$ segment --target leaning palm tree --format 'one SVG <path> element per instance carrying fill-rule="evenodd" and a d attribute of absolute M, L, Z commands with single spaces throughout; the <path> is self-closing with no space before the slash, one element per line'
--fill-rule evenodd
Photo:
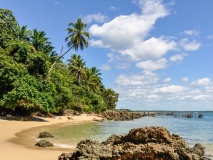
<path fill-rule="evenodd" d="M 87 39 L 91 38 L 90 37 L 89 33 L 84 31 L 87 25 L 86 23 L 83 23 L 81 18 L 80 18 L 74 23 L 69 23 L 69 28 L 67 28 L 68 34 L 68 35 L 65 39 L 65 40 L 67 43 L 67 45 L 69 48 L 66 52 L 62 54 L 63 49 L 63 47 L 60 55 L 57 59 L 52 65 L 49 71 L 49 73 L 50 73 L 52 69 L 58 60 L 60 59 L 72 49 L 75 49 L 75 51 L 78 51 L 79 47 L 82 51 L 86 46 L 86 48 L 88 47 L 88 43 Z"/>

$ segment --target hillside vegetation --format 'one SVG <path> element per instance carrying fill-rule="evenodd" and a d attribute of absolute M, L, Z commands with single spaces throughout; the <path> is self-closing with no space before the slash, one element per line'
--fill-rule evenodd
<path fill-rule="evenodd" d="M 111 109 L 115 109 L 118 98 L 118 94 L 110 88 L 106 88 L 103 84 L 100 71 L 96 67 L 88 68 L 84 59 L 80 55 L 74 54 L 70 55 L 70 59 L 65 63 L 61 60 L 65 54 L 69 54 L 68 52 L 72 49 L 76 51 L 79 49 L 83 50 L 88 47 L 89 33 L 83 31 L 87 25 L 80 19 L 73 23 L 69 23 L 68 34 L 65 38 L 69 48 L 66 52 L 56 53 L 52 44 L 46 36 L 45 31 L 39 31 L 38 29 L 28 30 L 26 26 L 20 26 L 13 14 L 10 10 L 4 9 L 0 9 L 0 93 L 0 113 L 11 113 L 21 115 L 28 115 L 34 112 L 49 113 L 53 113 L 57 114 L 61 113 L 66 109 L 71 109 L 83 112 L 99 112 Z"/>

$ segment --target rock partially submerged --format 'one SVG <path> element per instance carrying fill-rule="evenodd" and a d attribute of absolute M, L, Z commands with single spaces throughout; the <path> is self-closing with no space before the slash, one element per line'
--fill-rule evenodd
<path fill-rule="evenodd" d="M 54 136 L 49 132 L 45 131 L 40 133 L 39 134 L 38 138 L 53 138 Z"/>
<path fill-rule="evenodd" d="M 101 114 L 102 117 L 108 120 L 122 121 L 131 120 L 137 119 L 143 117 L 144 115 L 143 113 L 137 112 L 131 112 L 127 111 L 123 110 L 125 111 L 106 111 Z"/>
<path fill-rule="evenodd" d="M 168 130 L 162 127 L 147 127 L 143 128 L 132 129 L 127 135 L 122 136 L 114 135 L 110 136 L 107 140 L 101 143 L 95 141 L 89 140 L 84 140 L 77 144 L 77 150 L 73 153 L 64 153 L 59 156 L 58 160 L 93 160 L 91 159 L 98 160 L 200 160 L 204 159 L 204 148 L 201 144 L 197 144 L 191 149 L 180 136 L 173 134 L 171 135 Z"/>
<path fill-rule="evenodd" d="M 35 145 L 35 146 L 42 147 L 50 147 L 54 146 L 52 143 L 46 140 L 42 140 L 38 141 Z"/>

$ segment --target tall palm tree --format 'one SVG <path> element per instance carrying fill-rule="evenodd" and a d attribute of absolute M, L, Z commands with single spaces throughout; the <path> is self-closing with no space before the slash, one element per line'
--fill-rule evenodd
<path fill-rule="evenodd" d="M 68 68 L 71 72 L 73 74 L 77 77 L 79 86 L 82 83 L 82 79 L 85 73 L 84 70 L 86 66 L 86 62 L 82 59 L 80 55 L 72 54 L 74 55 L 72 55 L 70 60 L 67 61 L 69 61 L 68 66 Z"/>
<path fill-rule="evenodd" d="M 57 60 L 52 64 L 51 69 L 50 67 L 49 73 L 50 73 L 52 69 L 58 60 L 60 59 L 72 49 L 75 49 L 75 51 L 78 51 L 79 47 L 82 51 L 86 46 L 86 48 L 88 47 L 88 43 L 87 39 L 91 38 L 90 37 L 89 33 L 84 31 L 87 25 L 86 23 L 83 23 L 81 18 L 78 18 L 76 22 L 74 23 L 69 23 L 69 28 L 67 28 L 68 34 L 68 35 L 65 39 L 65 40 L 67 43 L 67 45 L 69 48 L 66 52 L 62 54 L 62 51 L 61 53 Z"/>

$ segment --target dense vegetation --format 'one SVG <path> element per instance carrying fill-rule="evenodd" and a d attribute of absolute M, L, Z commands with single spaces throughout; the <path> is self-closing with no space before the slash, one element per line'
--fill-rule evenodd
<path fill-rule="evenodd" d="M 65 39 L 69 48 L 68 50 L 63 53 L 63 49 L 58 55 L 54 50 L 52 44 L 46 36 L 45 32 L 36 29 L 28 30 L 26 26 L 20 26 L 10 10 L 4 9 L 0 9 L 0 92 L 0 112 L 12 112 L 16 114 L 30 114 L 37 111 L 45 113 L 60 113 L 67 109 L 71 109 L 83 112 L 99 112 L 110 109 L 115 109 L 118 98 L 118 94 L 111 89 L 106 89 L 102 82 L 100 70 L 99 71 L 96 67 L 88 68 L 83 58 L 79 55 L 75 54 L 71 55 L 67 63 L 62 63 L 64 62 L 60 59 L 72 49 L 76 50 L 87 48 L 88 46 L 89 33 L 82 30 L 87 26 L 79 19 L 74 23 L 69 23 L 68 35 Z"/>

